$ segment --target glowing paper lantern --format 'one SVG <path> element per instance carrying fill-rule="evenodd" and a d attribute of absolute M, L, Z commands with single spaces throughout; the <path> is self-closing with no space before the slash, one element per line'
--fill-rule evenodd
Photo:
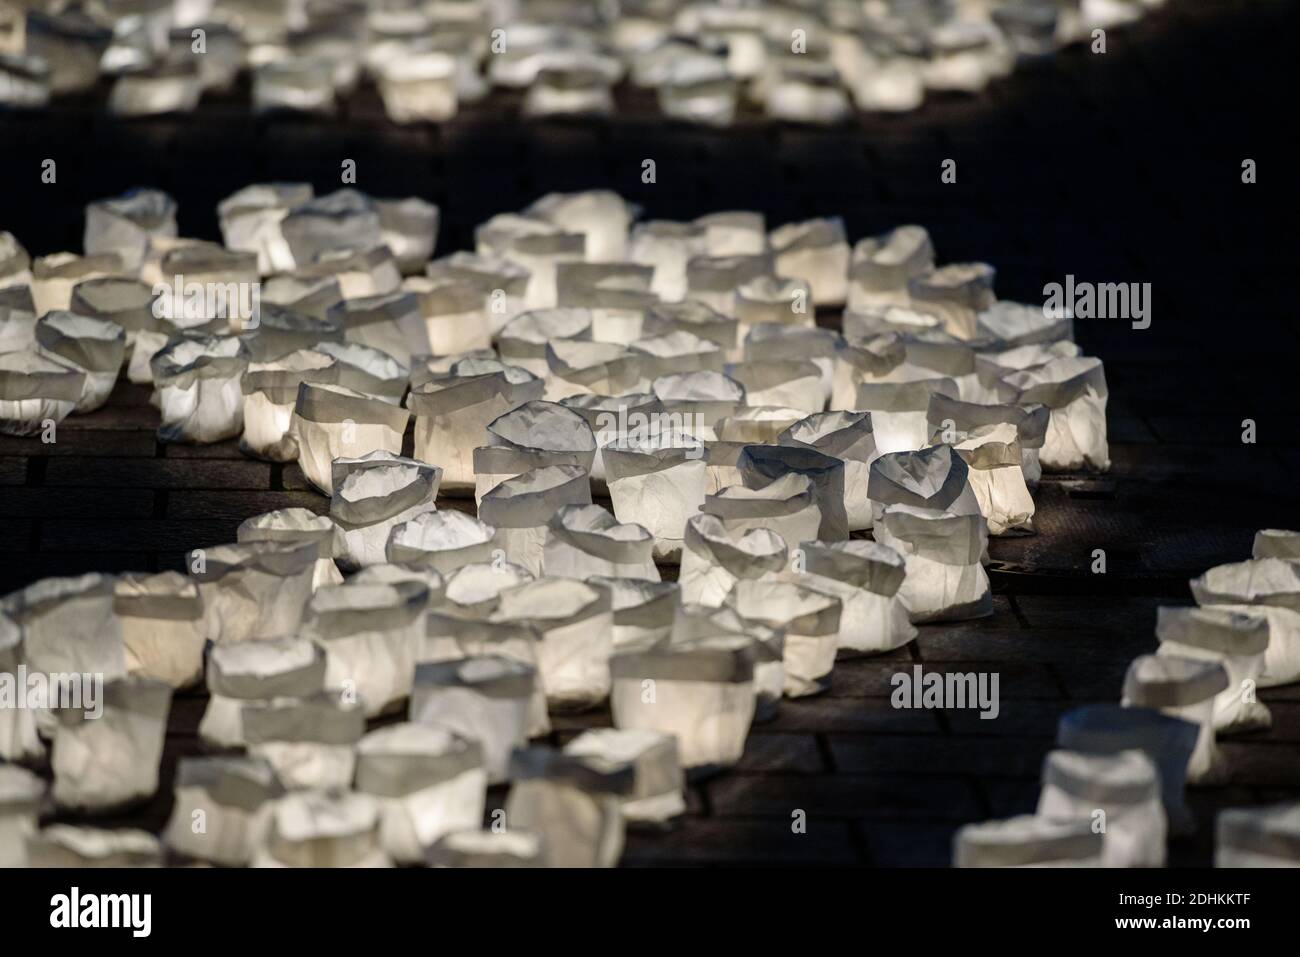
<path fill-rule="evenodd" d="M 359 741 L 356 774 L 356 791 L 375 797 L 380 809 L 380 843 L 388 855 L 398 864 L 422 863 L 426 850 L 448 833 L 478 826 L 483 820 L 487 777 L 481 745 L 445 729 L 422 724 L 402 723 L 373 731 Z"/>
<path fill-rule="evenodd" d="M 215 748 L 237 747 L 245 743 L 242 713 L 245 706 L 280 698 L 304 699 L 321 692 L 324 687 L 326 665 L 324 652 L 309 641 L 293 638 L 248 642 L 214 647 L 209 657 L 207 672 L 208 704 L 198 729 L 200 738 L 206 745 Z"/>
<path fill-rule="evenodd" d="M 120 624 L 127 671 L 130 675 L 152 678 L 163 681 L 173 688 L 189 687 L 202 680 L 204 650 L 207 638 L 202 598 L 197 584 L 179 572 L 165 572 L 152 575 L 126 573 L 114 582 L 113 610 Z"/>
<path fill-rule="evenodd" d="M 1109 867 L 1161 867 L 1165 866 L 1167 825 L 1156 768 L 1142 751 L 1130 750 L 1107 754 L 1085 754 L 1055 749 L 1046 756 L 1043 769 L 1043 782 L 1037 810 L 1038 816 L 1053 820 L 1084 820 L 1092 823 L 1104 821 L 1104 836 L 1101 865 Z"/>
<path fill-rule="evenodd" d="M 242 757 L 182 757 L 177 766 L 172 813 L 162 836 L 168 848 L 176 854 L 222 866 L 247 866 L 257 850 L 264 845 L 269 831 L 274 803 L 285 794 L 270 764 L 262 759 Z"/>

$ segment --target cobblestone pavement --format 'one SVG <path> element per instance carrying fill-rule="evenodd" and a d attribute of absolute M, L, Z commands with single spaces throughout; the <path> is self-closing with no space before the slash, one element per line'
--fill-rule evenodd
<path fill-rule="evenodd" d="M 1033 810 L 1039 770 L 1060 713 L 1080 702 L 1117 700 L 1129 660 L 1152 649 L 1156 606 L 1191 603 L 1186 581 L 1213 564 L 1247 558 L 1255 528 L 1300 525 L 1294 475 L 1300 468 L 1300 398 L 1294 385 L 1298 339 L 1289 287 L 1295 244 L 1282 242 L 1297 205 L 1283 144 L 1289 37 L 1296 36 L 1295 7 L 1281 0 L 1177 2 L 1131 31 L 1114 31 L 1104 57 L 1076 49 L 975 97 L 942 97 L 914 116 L 875 119 L 825 132 L 773 128 L 750 118 L 728 135 L 664 125 L 628 99 L 629 117 L 595 125 L 514 123 L 498 104 L 470 111 L 442 130 L 395 130 L 363 96 L 349 106 L 344 125 L 250 120 L 239 103 L 205 105 L 201 117 L 116 125 L 98 115 L 93 97 L 47 116 L 0 116 L 0 222 L 38 254 L 79 247 L 83 204 L 140 183 L 167 189 L 180 200 L 182 234 L 216 239 L 215 202 L 247 182 L 302 178 L 330 190 L 342 158 L 357 159 L 360 187 L 380 196 L 417 193 L 443 206 L 440 253 L 468 246 L 474 223 L 553 189 L 613 187 L 661 218 L 732 207 L 765 209 L 771 222 L 843 213 L 852 239 L 907 221 L 928 225 L 942 260 L 985 259 L 997 265 L 1000 296 L 1037 302 L 1042 285 L 1071 273 L 1082 280 L 1152 282 L 1153 326 L 1141 332 L 1113 319 L 1077 323 L 1080 344 L 1106 361 L 1113 468 L 1105 477 L 1049 476 L 1038 493 L 1037 536 L 991 543 L 996 614 L 979 622 L 923 626 L 915 644 L 887 657 L 838 663 L 829 694 L 783 704 L 778 719 L 753 730 L 739 768 L 691 787 L 688 817 L 672 832 L 632 835 L 626 864 L 867 863 L 877 865 L 944 865 L 960 823 Z M 203 448 L 159 445 L 147 390 L 120 383 L 106 409 L 62 423 L 56 444 L 0 437 L 0 594 L 47 575 L 180 567 L 184 550 L 232 540 L 242 518 L 288 505 L 328 510 L 297 469 L 243 459 L 232 442 Z M 1262 692 L 1275 718 L 1273 729 L 1222 741 L 1228 782 L 1189 790 L 1199 830 L 1171 844 L 1171 864 L 1209 864 L 1214 811 L 1225 806 L 1300 798 L 1300 687 Z M 896 711 L 889 705 L 890 676 L 920 661 L 927 669 L 1000 672 L 1001 717 L 982 722 L 974 712 Z M 168 813 L 175 758 L 196 752 L 202 694 L 175 698 L 161 790 L 151 805 L 115 822 L 160 828 Z M 609 717 L 601 712 L 557 721 L 556 744 Z M 58 184 L 24 189 L 45 155 L 59 158 Z M 958 160 L 958 184 L 939 185 L 940 162 Z M 640 161 L 656 158 L 658 184 L 640 184 Z M 1259 162 L 1259 184 L 1240 183 L 1243 158 Z M 1107 574 L 1089 573 L 1094 548 L 1107 550 Z M 1242 419 L 1256 420 L 1258 443 L 1242 443 Z M 791 833 L 793 810 L 807 812 L 807 834 Z"/>

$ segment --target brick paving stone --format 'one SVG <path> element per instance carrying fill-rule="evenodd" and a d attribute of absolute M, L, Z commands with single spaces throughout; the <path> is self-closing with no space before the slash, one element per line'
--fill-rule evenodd
<path fill-rule="evenodd" d="M 668 833 L 649 836 L 629 835 L 623 861 L 632 866 L 643 864 L 729 864 L 733 865 L 808 864 L 849 864 L 858 862 L 847 823 L 835 820 L 811 820 L 804 834 L 792 833 L 790 818 L 762 822 L 712 819 L 687 820 Z"/>
<path fill-rule="evenodd" d="M 912 778 L 897 776 L 844 774 L 808 776 L 802 775 L 748 774 L 735 772 L 708 782 L 706 787 L 710 804 L 715 815 L 726 817 L 775 816 L 789 820 L 793 809 L 806 810 L 810 823 L 820 817 L 947 820 L 967 820 L 979 817 L 982 812 L 981 804 L 970 783 L 962 778 Z"/>
<path fill-rule="evenodd" d="M 20 487 L 6 490 L 0 497 L 0 516 L 12 516 L 78 518 L 102 517 L 107 518 L 147 518 L 152 516 L 154 507 L 154 492 L 148 489 L 115 488 L 107 489 L 85 489 Z"/>
<path fill-rule="evenodd" d="M 46 475 L 46 484 L 91 487 L 138 487 L 194 490 L 199 489 L 269 489 L 271 465 L 250 460 L 236 461 L 178 460 L 171 459 L 110 461 L 91 459 L 51 459 Z"/>
<path fill-rule="evenodd" d="M 329 514 L 329 500 L 320 495 L 306 492 L 282 492 L 276 491 L 256 492 L 231 490 L 194 492 L 174 491 L 167 493 L 166 517 L 185 520 L 218 519 L 239 523 L 250 517 L 274 510 L 290 508 L 306 508 L 318 514 Z"/>
<path fill-rule="evenodd" d="M 986 775 L 990 777 L 1037 778 L 1043 756 L 1051 747 L 1051 738 L 992 737 L 977 742 L 949 737 L 934 737 L 910 735 L 879 736 L 830 734 L 829 742 L 835 765 L 839 770 L 851 772 L 929 776 L 958 773 Z"/>
<path fill-rule="evenodd" d="M 934 734 L 941 729 L 935 716 L 927 712 L 896 709 L 891 706 L 887 697 L 863 697 L 821 696 L 782 701 L 777 717 L 761 726 L 767 731 L 794 732 L 861 732 L 878 731 L 896 733 Z"/>
<path fill-rule="evenodd" d="M 69 551 L 110 551 L 183 552 L 196 547 L 217 545 L 234 541 L 237 521 L 211 519 L 197 520 L 127 520 L 49 519 L 42 522 L 40 547 L 44 550 Z"/>
<path fill-rule="evenodd" d="M 863 834 L 871 864 L 880 867 L 943 867 L 950 865 L 952 841 L 957 825 L 930 823 L 861 821 L 856 824 L 859 832 Z"/>
<path fill-rule="evenodd" d="M 27 481 L 28 467 L 28 459 L 16 456 L 6 455 L 0 457 L 0 485 L 6 486 L 21 485 Z"/>
<path fill-rule="evenodd" d="M 765 730 L 764 725 L 760 724 L 753 728 L 746 741 L 744 754 L 736 767 L 741 770 L 758 771 L 794 771 L 811 773 L 828 770 L 814 736 L 809 734 L 772 733 Z"/>
<path fill-rule="evenodd" d="M 154 458 L 157 445 L 153 432 L 90 430 L 83 431 L 64 429 L 60 426 L 56 431 L 53 443 L 43 443 L 39 437 L 18 437 L 0 436 L 0 454 L 7 456 L 93 456 L 97 458 L 138 457 Z"/>

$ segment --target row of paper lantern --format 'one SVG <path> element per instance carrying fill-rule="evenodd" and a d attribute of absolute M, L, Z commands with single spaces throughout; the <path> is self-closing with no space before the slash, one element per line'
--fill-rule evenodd
<path fill-rule="evenodd" d="M 119 13 L 102 6 L 15 15 L 6 50 L 0 48 L 0 105 L 40 107 L 54 97 L 88 90 L 104 76 L 113 80 L 109 109 L 122 117 L 193 111 L 205 92 L 228 92 L 245 69 L 252 75 L 252 108 L 328 114 L 366 78 L 379 89 L 388 116 L 397 123 L 445 121 L 495 88 L 525 90 L 521 111 L 530 116 L 611 114 L 615 109 L 612 87 L 623 81 L 655 93 L 664 116 L 691 123 L 727 127 L 747 101 L 779 121 L 826 124 L 846 119 L 854 110 L 899 112 L 919 108 L 928 90 L 976 92 L 1014 70 L 1018 61 L 1048 56 L 1064 45 L 1093 38 L 1093 31 L 1132 22 L 1164 0 L 895 0 L 887 4 L 813 3 L 792 6 L 776 3 L 627 2 L 608 7 L 485 0 L 304 6 L 255 4 L 240 0 L 199 0 Z"/>
<path fill-rule="evenodd" d="M 908 226 L 850 249 L 836 220 L 766 230 L 757 214 L 720 214 L 692 224 L 633 224 L 633 211 L 612 193 L 557 195 L 480 228 L 480 252 L 423 263 L 434 247 L 429 209 L 409 200 L 384 206 L 353 190 L 314 200 L 301 187 L 242 190 L 221 208 L 228 248 L 176 239 L 174 203 L 149 191 L 91 205 L 84 256 L 60 256 L 58 281 L 10 241 L 1 363 L 0 422 L 18 432 L 104 400 L 121 368 L 154 385 L 163 441 L 212 441 L 238 435 L 248 454 L 299 462 L 310 482 L 331 497 L 328 517 L 293 508 L 248 519 L 234 544 L 195 550 L 182 573 L 46 579 L 4 599 L 5 651 L 14 669 L 101 674 L 109 681 L 103 717 L 77 721 L 31 709 L 2 713 L 4 758 L 39 762 L 50 739 L 54 804 L 73 811 L 113 808 L 154 793 L 172 689 L 206 681 L 210 697 L 199 734 L 208 747 L 246 749 L 247 757 L 186 762 L 166 843 L 179 854 L 225 863 L 302 863 L 324 843 L 342 854 L 318 862 L 523 860 L 596 864 L 615 860 L 623 822 L 679 813 L 681 772 L 724 767 L 740 758 L 751 722 L 771 716 L 781 697 L 823 691 L 838 653 L 884 652 L 912 640 L 915 622 L 974 616 L 992 608 L 982 561 L 989 526 L 1025 531 L 1040 469 L 1105 462 L 1105 387 L 1097 360 L 1079 360 L 1065 319 L 993 299 L 990 266 L 936 267 L 926 231 Z M 527 749 L 554 711 L 590 707 L 609 698 L 615 726 L 559 753 Z M 31 836 L 31 860 L 123 860 L 119 836 L 50 827 Z M 190 308 L 186 289 L 260 281 L 289 301 L 262 304 L 254 322 Z M 488 782 L 513 781 L 508 834 L 469 832 Z M 850 302 L 843 339 L 812 324 L 815 302 Z M 405 706 L 410 722 L 372 742 L 365 720 Z M 1091 363 L 1053 404 L 1063 359 Z M 397 206 L 425 225 L 385 232 L 383 220 Z M 513 318 L 493 311 L 503 276 L 517 301 Z M 659 583 L 657 561 L 680 561 L 679 583 Z M 475 495 L 478 517 L 435 503 Z M 838 393 L 871 406 L 824 411 Z M 413 413 L 415 458 L 399 455 Z M 97 277 L 80 273 L 95 256 L 112 271 Z M 47 386 L 59 375 L 78 379 L 57 397 Z M 406 753 L 422 755 L 428 773 L 403 768 Z M 81 340 L 116 344 L 107 360 Z M 613 514 L 592 502 L 593 490 L 609 494 Z M 16 792 L 29 793 L 32 780 L 10 775 Z M 633 254 L 647 232 L 657 253 Z M 872 528 L 876 542 L 848 538 Z"/>
<path fill-rule="evenodd" d="M 1157 652 L 1136 658 L 1127 670 L 1121 705 L 1090 705 L 1065 713 L 1058 724 L 1057 748 L 1045 758 L 1037 814 L 966 826 L 955 837 L 955 863 L 959 866 L 1072 866 L 1161 867 L 1166 863 L 1166 836 L 1189 833 L 1195 825 L 1184 801 L 1184 784 L 1229 783 L 1231 778 L 1216 748 L 1216 736 L 1270 728 L 1272 717 L 1255 690 L 1300 681 L 1300 532 L 1269 529 L 1256 534 L 1252 560 L 1214 567 L 1190 583 L 1196 607 L 1159 607 L 1156 626 Z M 1290 802 L 1266 807 L 1225 809 L 1216 818 L 1215 862 L 1218 867 L 1300 867 L 1300 803 Z"/>

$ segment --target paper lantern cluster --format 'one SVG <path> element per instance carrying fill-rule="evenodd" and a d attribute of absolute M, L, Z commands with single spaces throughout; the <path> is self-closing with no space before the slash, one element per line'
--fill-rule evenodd
<path fill-rule="evenodd" d="M 186 3 L 48 5 L 25 13 L 19 4 L 0 31 L 0 104 L 32 108 L 109 81 L 109 111 L 127 117 L 194 111 L 205 94 L 228 93 L 243 73 L 250 77 L 253 110 L 329 114 L 362 83 L 376 87 L 389 118 L 396 123 L 440 122 L 497 90 L 520 92 L 525 117 L 609 115 L 616 110 L 613 88 L 622 83 L 655 98 L 663 116 L 688 123 L 725 128 L 747 108 L 779 121 L 832 124 L 859 112 L 898 112 L 916 109 L 931 91 L 977 92 L 996 79 L 1073 43 L 1098 44 L 1098 32 L 1138 20 L 1165 0 L 906 0 L 864 4 L 811 1 L 792 4 L 628 0 L 607 4 L 559 4 L 538 0 L 460 0 L 299 4 L 271 4 L 248 0 L 201 0 Z"/>
<path fill-rule="evenodd" d="M 146 189 L 89 205 L 83 250 L 31 259 L 11 235 L 0 237 L 0 431 L 42 434 L 104 402 L 119 374 L 152 386 L 161 442 L 237 441 L 246 455 L 299 465 L 321 505 L 249 516 L 231 544 L 197 544 L 182 572 L 44 579 L 0 600 L 0 661 L 6 670 L 103 676 L 102 714 L 47 708 L 0 710 L 0 759 L 50 767 L 53 783 L 5 765 L 0 802 L 5 854 L 17 862 L 119 865 L 177 860 L 270 866 L 614 864 L 628 823 L 662 825 L 683 811 L 683 779 L 734 765 L 753 723 L 771 718 L 784 699 L 824 692 L 838 657 L 892 651 L 915 638 L 915 623 L 988 615 L 987 536 L 1032 533 L 1035 487 L 1043 470 L 1107 467 L 1103 367 L 1073 344 L 1070 319 L 996 298 L 989 264 L 937 264 L 927 231 L 912 225 L 851 245 L 838 219 L 769 226 L 757 212 L 721 212 L 690 222 L 638 222 L 635 209 L 612 192 L 554 194 L 479 225 L 474 251 L 433 257 L 439 211 L 418 199 L 380 200 L 350 189 L 318 197 L 304 184 L 246 187 L 218 206 L 223 245 L 178 237 L 173 199 Z M 172 816 L 162 835 L 35 824 L 42 805 L 73 815 L 122 808 L 155 794 L 172 692 L 198 686 L 209 696 L 197 733 L 211 755 L 180 761 Z M 1139 740 L 1218 715 L 1217 664 L 1189 656 L 1157 657 L 1135 668 L 1126 697 L 1176 711 L 1133 730 Z M 586 732 L 559 750 L 538 744 L 555 716 L 608 703 L 612 726 Z M 1276 630 L 1261 663 L 1232 646 L 1233 676 L 1297 677 Z M 1210 573 L 1202 590 L 1227 604 L 1260 604 L 1260 574 Z M 1237 632 L 1170 618 L 1169 638 L 1200 649 Z M 487 787 L 509 784 L 504 816 L 484 821 Z M 817 309 L 843 309 L 843 334 L 816 326 Z M 1271 557 L 1273 592 L 1288 595 L 1287 560 Z M 1060 779 L 1089 774 L 1092 765 L 1065 764 Z M 1260 720 L 1243 704 L 1231 720 Z M 1212 737 L 1195 754 L 1212 763 Z"/>
<path fill-rule="evenodd" d="M 1184 786 L 1232 781 L 1216 749 L 1217 736 L 1271 728 L 1272 718 L 1256 690 L 1300 681 L 1300 532 L 1269 529 L 1256 533 L 1252 560 L 1214 567 L 1190 583 L 1196 606 L 1158 608 L 1155 653 L 1138 656 L 1127 670 L 1120 705 L 1088 705 L 1065 713 L 1059 722 L 1055 749 L 1045 759 L 1036 814 L 966 826 L 954 837 L 954 863 L 958 866 L 1065 866 L 1164 867 L 1168 835 L 1191 832 L 1194 823 L 1184 801 Z M 1215 864 L 1219 867 L 1300 867 L 1300 803 L 1292 802 L 1265 807 L 1223 809 L 1216 820 Z"/>

